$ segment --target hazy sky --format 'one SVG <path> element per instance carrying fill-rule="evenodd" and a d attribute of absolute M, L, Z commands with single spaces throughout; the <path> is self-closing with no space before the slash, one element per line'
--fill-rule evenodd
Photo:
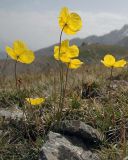
<path fill-rule="evenodd" d="M 77 35 L 73 36 L 64 36 L 64 38 L 72 38 L 79 37 L 84 38 L 88 36 L 93 34 L 100 35 L 104 34 L 112 30 L 121 28 L 124 24 L 128 24 L 128 0 L 0 0 L 0 41 L 11 42 L 11 44 L 14 40 L 19 39 L 23 40 L 29 44 L 30 48 L 35 50 L 40 48 L 45 47 L 58 42 L 60 30 L 57 18 L 62 7 L 65 6 L 69 8 L 72 11 L 78 12 L 82 18 L 83 23 L 83 27 L 81 31 Z"/>

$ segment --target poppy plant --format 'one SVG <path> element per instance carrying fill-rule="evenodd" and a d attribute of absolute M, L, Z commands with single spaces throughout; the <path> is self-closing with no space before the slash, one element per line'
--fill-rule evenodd
<path fill-rule="evenodd" d="M 12 48 L 8 46 L 6 47 L 6 51 L 7 53 L 12 59 L 17 61 L 23 63 L 29 64 L 33 62 L 35 58 L 35 56 L 33 52 L 34 51 L 29 50 L 27 46 L 23 41 L 18 40 L 13 43 L 13 47 Z"/>
<path fill-rule="evenodd" d="M 59 24 L 60 28 L 64 31 L 63 32 L 69 35 L 76 34 L 82 27 L 82 22 L 81 18 L 78 14 L 73 12 L 71 14 L 68 8 L 67 7 L 63 7 L 60 13 L 59 18 Z"/>
<path fill-rule="evenodd" d="M 72 35 L 77 33 L 82 27 L 82 22 L 81 18 L 77 13 L 71 12 L 69 11 L 67 7 L 63 7 L 60 13 L 59 18 L 59 25 L 61 29 L 60 37 L 59 42 L 59 46 L 55 46 L 54 49 L 54 58 L 57 60 L 63 62 L 61 63 L 57 63 L 59 64 L 60 74 L 59 73 L 60 79 L 60 94 L 59 105 L 57 115 L 57 119 L 60 120 L 62 112 L 64 106 L 65 96 L 68 79 L 68 74 L 69 68 L 72 69 L 76 69 L 80 67 L 82 63 L 79 59 L 73 59 L 76 58 L 79 56 L 79 48 L 75 45 L 69 45 L 69 40 L 66 40 L 62 41 L 62 38 L 63 32 L 69 35 Z M 64 63 L 68 66 L 67 67 L 66 73 L 64 73 L 64 69 L 62 63 Z"/>
<path fill-rule="evenodd" d="M 26 101 L 32 105 L 35 105 L 33 106 L 38 105 L 39 105 L 45 102 L 45 98 L 26 98 Z"/>
<path fill-rule="evenodd" d="M 102 63 L 107 67 L 111 68 L 110 77 L 110 81 L 108 86 L 110 87 L 111 85 L 112 80 L 112 76 L 113 68 L 121 68 L 125 66 L 127 62 L 123 59 L 116 61 L 115 57 L 109 54 L 107 54 L 106 56 L 105 54 L 104 60 L 101 60 L 101 64 Z"/>

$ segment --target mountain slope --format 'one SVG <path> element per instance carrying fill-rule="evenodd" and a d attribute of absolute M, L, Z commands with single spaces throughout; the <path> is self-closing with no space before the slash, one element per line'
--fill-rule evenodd
<path fill-rule="evenodd" d="M 75 44 L 79 46 L 80 48 L 83 44 L 84 46 L 84 48 L 91 44 L 97 44 L 101 45 L 100 47 L 102 48 L 101 46 L 103 45 L 108 45 L 106 46 L 111 45 L 109 46 L 114 45 L 115 47 L 115 45 L 123 47 L 127 49 L 128 49 L 128 25 L 124 25 L 120 30 L 115 30 L 109 33 L 102 36 L 90 36 L 86 38 L 82 39 L 78 38 L 72 39 L 70 42 L 70 44 Z M 48 47 L 40 49 L 35 52 L 37 59 L 39 59 L 43 57 L 52 56 L 54 51 L 54 46 L 59 44 L 56 44 L 52 45 Z M 6 55 L 3 50 L 5 49 L 3 48 L 4 47 L 0 48 L 0 59 L 7 57 L 4 55 Z M 5 41 L 6 40 L 0 40 L 0 46 L 4 46 L 8 44 L 10 44 Z"/>
<path fill-rule="evenodd" d="M 128 49 L 128 37 L 123 38 L 121 41 L 119 41 L 117 45 L 124 47 Z"/>
<path fill-rule="evenodd" d="M 120 30 L 115 30 L 109 33 L 102 36 L 90 36 L 86 38 L 82 39 L 78 38 L 72 39 L 70 42 L 70 44 L 75 44 L 79 46 L 81 46 L 83 44 L 96 44 L 111 45 L 115 45 L 128 48 L 128 25 L 124 25 Z M 42 55 L 51 56 L 53 54 L 54 50 L 54 45 L 58 45 L 59 44 L 55 44 L 51 46 L 46 48 L 41 49 L 37 51 L 36 52 L 37 55 Z"/>
<path fill-rule="evenodd" d="M 123 47 L 122 47 L 115 45 L 111 45 L 95 44 L 86 45 L 82 44 L 84 45 L 80 46 L 80 57 L 83 61 L 88 62 L 93 62 L 100 63 L 100 60 L 103 58 L 105 54 L 110 54 L 114 55 L 117 59 L 124 58 L 128 58 L 128 50 Z"/>
<path fill-rule="evenodd" d="M 120 30 L 115 30 L 109 33 L 102 36 L 91 36 L 84 39 L 82 40 L 86 43 L 90 43 L 88 44 L 92 43 L 91 44 L 93 43 L 106 44 L 108 45 L 119 44 L 117 43 L 123 39 L 128 36 L 128 25 L 124 25 Z"/>

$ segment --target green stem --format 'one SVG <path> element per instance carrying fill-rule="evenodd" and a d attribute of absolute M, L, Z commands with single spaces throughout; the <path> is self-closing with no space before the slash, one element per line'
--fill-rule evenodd
<path fill-rule="evenodd" d="M 17 60 L 16 60 L 14 68 L 15 78 L 15 82 L 16 88 L 17 90 Z"/>
<path fill-rule="evenodd" d="M 65 86 L 64 85 L 63 90 L 62 94 L 63 92 L 62 99 L 62 106 L 60 108 L 60 117 L 63 109 L 63 108 L 65 100 L 65 96 L 67 85 L 68 79 L 69 67 L 67 67 L 66 73 Z"/>
<path fill-rule="evenodd" d="M 19 96 L 20 87 L 20 85 L 18 89 L 17 77 L 17 62 L 19 61 L 17 61 L 19 57 L 18 56 L 14 66 L 14 67 L 15 81 L 17 93 L 18 93 L 18 97 L 20 102 L 22 101 L 20 95 Z M 27 118 L 26 112 L 24 106 L 23 106 L 22 110 L 23 108 L 23 115 L 24 119 L 23 123 L 25 124 L 25 128 L 28 136 L 29 138 L 30 141 L 31 139 L 31 138 L 29 134 L 29 132 L 27 128 L 26 121 L 25 123 L 25 118 Z"/>
<path fill-rule="evenodd" d="M 69 68 L 69 64 L 66 71 L 66 75 L 65 86 L 64 90 L 66 91 L 68 79 Z"/>
<path fill-rule="evenodd" d="M 113 127 L 115 124 L 115 114 L 114 109 L 112 105 L 112 101 L 111 92 L 111 87 L 112 79 L 113 73 L 112 75 L 113 71 L 113 67 L 111 67 L 110 74 L 110 81 L 108 86 L 109 88 L 108 96 L 109 100 L 109 104 L 111 108 L 112 112 L 112 119 Z"/>
<path fill-rule="evenodd" d="M 59 47 L 59 60 L 60 58 L 61 45 L 62 37 L 63 31 L 66 25 L 64 25 L 62 29 L 60 34 Z"/>
<path fill-rule="evenodd" d="M 110 89 L 110 87 L 112 82 L 112 78 L 113 74 L 112 76 L 113 71 L 113 67 L 111 67 L 110 74 L 110 78 L 109 85 L 108 85 Z"/>
<path fill-rule="evenodd" d="M 60 93 L 59 106 L 59 111 L 62 106 L 60 105 L 62 105 L 61 101 L 62 101 L 63 87 L 63 64 L 61 63 L 59 63 L 60 67 Z M 62 29 L 60 34 L 59 47 L 59 61 L 60 59 L 61 47 L 62 37 L 63 31 L 66 25 L 64 25 Z"/>

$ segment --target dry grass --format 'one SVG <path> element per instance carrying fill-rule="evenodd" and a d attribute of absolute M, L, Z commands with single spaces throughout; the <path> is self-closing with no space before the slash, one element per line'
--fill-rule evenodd
<path fill-rule="evenodd" d="M 107 86 L 109 79 L 110 71 L 102 66 L 84 66 L 76 71 L 71 71 L 69 74 L 68 84 L 66 92 L 65 104 L 63 110 L 61 119 L 79 119 L 96 128 L 104 133 L 105 139 L 101 147 L 101 151 L 97 151 L 100 153 L 101 159 L 106 160 L 108 159 L 113 160 L 123 159 L 124 157 L 128 155 L 127 136 L 124 140 L 124 132 L 128 133 L 127 132 L 127 124 L 124 128 L 124 126 L 127 122 L 128 116 L 128 86 L 125 85 L 128 84 L 128 73 L 126 68 L 119 70 L 115 70 L 113 76 L 113 87 L 109 90 Z M 13 77 L 0 77 L 0 84 L 1 85 L 0 92 L 0 107 L 1 109 L 5 108 L 15 112 L 21 110 L 25 111 L 25 118 L 12 120 L 11 118 L 5 119 L 2 115 L 0 121 L 1 125 L 0 151 L 1 155 L 0 156 L 1 160 L 16 160 L 18 159 L 23 160 L 27 160 L 29 159 L 34 160 L 38 159 L 39 150 L 45 140 L 45 138 L 52 125 L 56 119 L 56 112 L 58 103 L 59 93 L 59 76 L 57 72 L 53 70 L 47 74 L 18 75 L 20 86 L 20 90 L 16 91 L 14 79 Z M 46 97 L 46 103 L 36 108 L 31 107 L 24 103 L 24 99 L 29 95 L 35 97 Z M 81 91 L 86 91 L 88 88 L 88 91 L 82 98 Z M 15 107 L 17 105 L 18 109 Z"/>

